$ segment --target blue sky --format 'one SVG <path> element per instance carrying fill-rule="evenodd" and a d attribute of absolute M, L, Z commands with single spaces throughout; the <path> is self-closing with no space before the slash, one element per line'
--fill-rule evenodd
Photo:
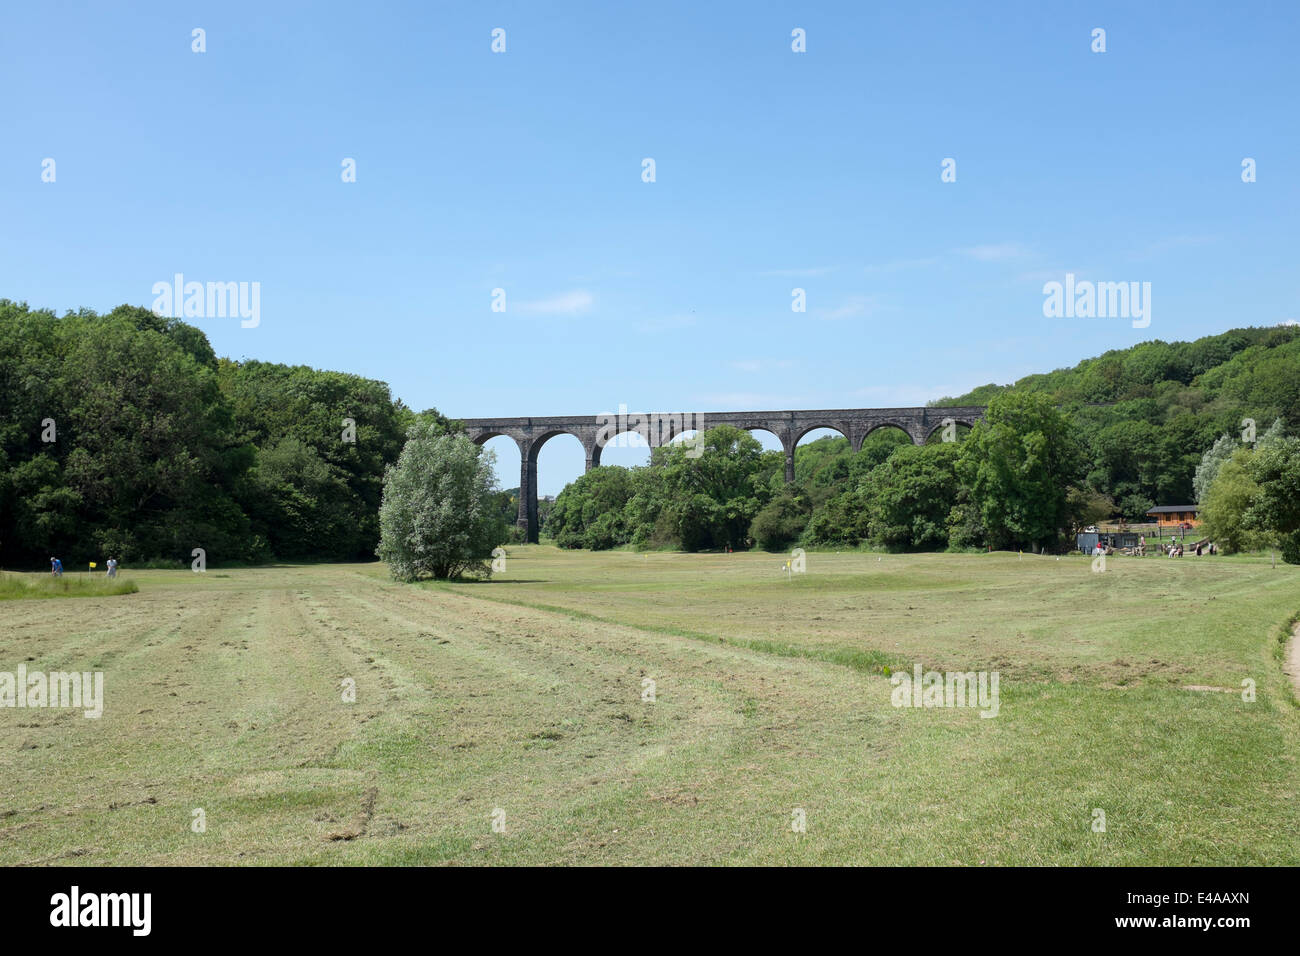
<path fill-rule="evenodd" d="M 385 380 L 407 404 L 461 417 L 613 411 L 908 405 L 1068 364 L 1149 338 L 1190 339 L 1234 326 L 1300 320 L 1300 141 L 1296 103 L 1300 4 L 1136 4 L 588 3 L 365 4 L 218 3 L 6 4 L 0 22 L 0 295 L 58 310 L 152 304 L 155 281 L 259 281 L 262 321 L 248 330 L 231 318 L 196 319 L 220 354 L 341 369 Z M 1124 319 L 1044 318 L 1042 284 L 1069 272 L 1094 280 L 1151 282 L 1151 325 L 1140 330 Z M 552 495 L 583 468 L 576 440 L 554 439 L 542 454 L 539 486 Z M 496 439 L 504 485 L 517 484 L 517 458 Z M 606 463 L 641 461 L 644 450 L 609 449 Z M 1256 159 L 1258 182 L 1241 182 L 1242 158 Z M 956 159 L 957 182 L 940 182 L 942 160 Z M 340 181 L 343 158 L 356 159 L 357 182 Z M 807 53 L 791 52 L 792 29 L 806 30 Z M 807 312 L 790 311 L 794 287 L 806 289 Z M 492 29 L 506 30 L 506 53 L 490 51 Z M 206 53 L 191 52 L 193 28 L 206 30 Z M 491 311 L 492 289 L 506 289 L 506 312 Z M 1106 53 L 1091 52 L 1095 27 L 1106 29 Z M 43 159 L 56 160 L 56 182 L 41 182 Z M 656 182 L 641 181 L 645 157 L 656 161 Z"/>

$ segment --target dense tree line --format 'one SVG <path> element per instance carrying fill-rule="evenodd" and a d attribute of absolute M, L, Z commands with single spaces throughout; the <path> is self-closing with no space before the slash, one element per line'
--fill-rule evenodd
<path fill-rule="evenodd" d="M 1116 514 L 1136 522 L 1155 504 L 1184 504 L 1196 500 L 1193 482 L 1202 455 L 1221 435 L 1240 435 L 1246 418 L 1258 423 L 1261 431 L 1279 417 L 1290 434 L 1300 433 L 1300 327 L 1281 326 L 1238 329 L 1188 342 L 1151 341 L 1080 362 L 1073 368 L 1028 376 L 1009 386 L 984 385 L 965 395 L 938 401 L 938 405 L 986 404 L 992 396 L 1008 391 L 1040 393 L 1066 412 L 1081 444 L 1087 486 L 1115 501 Z"/>
<path fill-rule="evenodd" d="M 103 316 L 84 310 L 62 316 L 0 299 L 0 562 L 10 566 L 37 565 L 54 553 L 70 567 L 112 555 L 125 562 L 160 560 L 189 562 L 193 547 L 203 548 L 210 562 L 256 562 L 273 558 L 372 559 L 379 539 L 378 515 L 385 466 L 396 461 L 415 413 L 392 398 L 385 383 L 347 374 L 258 362 L 218 360 L 201 330 L 141 308 L 123 306 Z M 423 417 L 447 423 L 433 410 Z"/>
<path fill-rule="evenodd" d="M 856 455 L 842 438 L 824 438 L 796 449 L 796 481 L 786 485 L 782 452 L 764 452 L 755 437 L 727 425 L 705 431 L 702 454 L 694 459 L 681 444 L 654 449 L 645 468 L 602 467 L 582 475 L 559 495 L 546 528 L 559 546 L 604 549 L 624 544 L 692 550 L 759 547 L 777 551 L 795 544 L 855 546 L 867 540 L 894 550 L 927 550 L 978 546 L 1043 548 L 1056 545 L 1066 530 L 1081 519 L 1081 452 L 1064 416 L 1040 395 L 1009 393 L 993 397 L 985 419 L 956 441 L 913 446 L 905 434 L 882 431 L 870 435 Z"/>
<path fill-rule="evenodd" d="M 1279 419 L 1255 441 L 1239 441 L 1226 434 L 1205 453 L 1196 476 L 1202 511 L 1202 533 L 1212 538 L 1227 552 L 1255 549 L 1279 549 L 1288 563 L 1300 564 L 1300 439 L 1286 436 L 1283 421 Z"/>
<path fill-rule="evenodd" d="M 1300 328 L 1278 327 L 1237 330 L 1187 343 L 1149 342 L 1007 386 L 988 385 L 936 405 L 988 404 L 987 419 L 952 442 L 916 446 L 900 431 L 883 429 L 869 435 L 856 455 L 841 437 L 819 439 L 795 449 L 795 483 L 784 484 L 781 457 L 727 428 L 712 431 L 698 466 L 673 449 L 655 449 L 646 469 L 598 469 L 577 480 L 560 495 L 545 530 L 563 547 L 607 548 L 625 544 L 693 549 L 712 547 L 856 546 L 865 543 L 896 550 L 1065 547 L 1078 529 L 1110 517 L 1140 522 L 1152 505 L 1192 503 L 1214 478 L 1203 459 L 1212 446 L 1236 462 L 1228 476 L 1243 476 L 1248 454 L 1257 474 L 1272 462 L 1274 487 L 1285 487 L 1290 473 L 1266 454 L 1237 450 L 1245 423 L 1278 421 L 1276 429 L 1300 426 Z M 1285 533 L 1285 521 L 1262 518 L 1282 513 L 1262 491 L 1238 482 L 1232 521 L 1252 543 Z M 707 477 L 722 470 L 718 457 L 727 458 L 732 478 L 722 487 Z"/>
<path fill-rule="evenodd" d="M 562 547 L 720 548 L 875 545 L 895 550 L 1058 547 L 1078 528 L 1110 516 L 1139 521 L 1152 505 L 1203 501 L 1211 525 L 1229 548 L 1272 543 L 1288 554 L 1300 552 L 1294 510 L 1286 497 L 1295 480 L 1300 409 L 1300 328 L 1245 328 L 1187 343 L 1149 342 L 1006 386 L 989 385 L 937 404 L 988 404 L 987 418 L 952 441 L 915 446 L 898 430 L 878 429 L 855 454 L 843 438 L 824 438 L 796 448 L 794 482 L 786 485 L 781 452 L 766 452 L 750 433 L 724 426 L 706 431 L 698 457 L 682 444 L 655 449 L 646 468 L 593 468 L 540 508 L 544 531 Z M 0 299 L 0 563 L 30 567 L 57 553 L 70 567 L 111 554 L 125 562 L 188 561 L 193 547 L 205 548 L 210 562 L 372 558 L 379 543 L 385 469 L 397 462 L 410 433 L 429 441 L 454 427 L 434 410 L 418 415 L 393 398 L 384 383 L 344 373 L 216 357 L 201 330 L 126 305 L 102 316 L 86 310 L 59 316 Z M 492 527 L 513 534 L 518 490 L 483 489 Z M 1276 423 L 1257 444 L 1242 437 L 1245 422 Z M 449 462 L 479 452 L 457 445 L 430 459 Z"/>

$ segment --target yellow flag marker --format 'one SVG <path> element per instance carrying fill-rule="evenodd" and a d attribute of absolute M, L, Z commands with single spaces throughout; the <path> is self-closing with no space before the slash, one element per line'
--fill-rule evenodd
<path fill-rule="evenodd" d="M 95 564 L 97 563 L 93 561 L 89 563 L 90 568 L 93 569 L 98 565 Z"/>

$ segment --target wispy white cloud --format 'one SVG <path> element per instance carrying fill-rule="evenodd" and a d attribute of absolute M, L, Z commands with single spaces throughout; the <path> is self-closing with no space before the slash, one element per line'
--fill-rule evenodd
<path fill-rule="evenodd" d="M 1039 284 L 1051 281 L 1063 281 L 1067 272 L 1071 272 L 1078 277 L 1084 274 L 1081 269 L 1043 269 L 1023 272 L 1016 276 L 1016 281 Z"/>
<path fill-rule="evenodd" d="M 1021 243 L 1013 241 L 978 245 L 958 250 L 964 255 L 977 261 L 990 262 L 1004 261 L 1023 257 L 1029 254 L 1030 250 Z"/>
<path fill-rule="evenodd" d="M 637 278 L 640 274 L 634 270 L 618 269 L 616 270 L 608 270 L 571 276 L 566 281 L 580 285 L 595 284 L 611 279 L 622 279 Z"/>
<path fill-rule="evenodd" d="M 931 267 L 937 265 L 942 261 L 942 257 L 936 256 L 893 260 L 886 262 L 866 265 L 863 271 L 869 274 L 887 274 L 911 269 Z"/>
<path fill-rule="evenodd" d="M 731 367 L 743 372 L 756 373 L 790 368 L 794 365 L 794 361 L 781 359 L 762 359 L 755 358 L 734 360 L 728 363 Z"/>
<path fill-rule="evenodd" d="M 816 318 L 834 321 L 865 316 L 873 313 L 878 310 L 878 305 L 873 297 L 861 296 L 852 296 L 836 306 L 828 309 L 814 309 L 811 314 Z"/>
<path fill-rule="evenodd" d="M 819 267 L 797 268 L 768 270 L 761 272 L 760 275 L 766 276 L 789 277 L 813 277 L 825 275 L 835 271 L 836 267 L 832 266 L 823 266 Z"/>
<path fill-rule="evenodd" d="M 696 316 L 692 313 L 680 313 L 644 320 L 637 323 L 636 327 L 639 332 L 646 333 L 670 331 L 689 327 L 696 324 Z"/>
<path fill-rule="evenodd" d="M 589 310 L 594 301 L 593 295 L 585 289 L 574 289 L 545 299 L 524 301 L 515 304 L 514 308 L 525 314 L 548 315 L 577 315 Z"/>
<path fill-rule="evenodd" d="M 923 406 L 929 401 L 941 398 L 962 395 L 974 388 L 975 384 L 957 385 L 952 384 L 922 385 L 907 383 L 865 386 L 851 391 L 847 394 L 859 399 L 862 407 L 916 407 Z"/>
<path fill-rule="evenodd" d="M 697 403 L 703 411 L 724 411 L 735 410 L 744 411 L 767 410 L 779 410 L 805 407 L 807 401 L 801 397 L 768 393 L 735 392 L 704 393 L 698 396 Z"/>
<path fill-rule="evenodd" d="M 1204 246 L 1216 241 L 1216 237 L 1203 235 L 1177 235 L 1156 240 L 1134 250 L 1128 255 L 1131 260 L 1143 260 L 1153 258 L 1175 250 Z"/>

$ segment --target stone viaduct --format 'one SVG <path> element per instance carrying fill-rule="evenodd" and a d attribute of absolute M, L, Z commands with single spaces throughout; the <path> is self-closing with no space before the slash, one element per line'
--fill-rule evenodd
<path fill-rule="evenodd" d="M 558 434 L 575 435 L 585 448 L 587 471 L 600 464 L 601 450 L 620 433 L 639 432 L 655 448 L 690 430 L 710 428 L 725 424 L 745 430 L 765 430 L 779 438 L 785 454 L 785 480 L 794 479 L 794 450 L 801 437 L 815 429 L 833 429 L 847 438 L 856 453 L 866 436 L 879 427 L 896 427 L 907 433 L 915 444 L 922 444 L 949 421 L 969 426 L 983 417 L 984 407 L 935 407 L 698 413 L 684 415 L 627 413 L 577 416 L 492 418 L 464 419 L 465 432 L 477 445 L 497 436 L 509 436 L 519 447 L 521 458 L 520 494 L 517 524 L 526 530 L 526 541 L 538 541 L 537 462 L 542 445 Z"/>

